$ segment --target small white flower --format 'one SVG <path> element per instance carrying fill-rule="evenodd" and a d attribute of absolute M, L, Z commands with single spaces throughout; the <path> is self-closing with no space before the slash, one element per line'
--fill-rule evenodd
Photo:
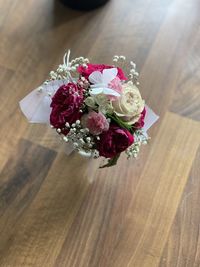
<path fill-rule="evenodd" d="M 96 71 L 92 72 L 89 76 L 89 81 L 92 83 L 90 93 L 92 95 L 97 95 L 102 94 L 116 96 L 120 97 L 120 94 L 114 90 L 110 88 L 109 87 L 109 83 L 117 77 L 118 70 L 116 69 L 118 68 L 113 68 L 109 69 L 104 69 L 102 73 L 100 71 Z"/>
<path fill-rule="evenodd" d="M 64 135 L 63 139 L 66 143 L 67 142 L 69 141 L 67 137 L 65 136 Z"/>

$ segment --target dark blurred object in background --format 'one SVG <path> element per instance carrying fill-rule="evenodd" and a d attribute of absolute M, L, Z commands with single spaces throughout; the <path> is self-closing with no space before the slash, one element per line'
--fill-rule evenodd
<path fill-rule="evenodd" d="M 75 9 L 84 10 L 90 10 L 98 7 L 104 4 L 110 0 L 61 0 L 61 2 L 70 7 Z"/>

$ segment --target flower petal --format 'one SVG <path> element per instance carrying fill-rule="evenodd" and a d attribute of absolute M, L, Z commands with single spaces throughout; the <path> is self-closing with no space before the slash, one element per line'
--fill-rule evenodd
<path fill-rule="evenodd" d="M 103 76 L 101 72 L 99 71 L 96 71 L 92 72 L 89 76 L 89 81 L 93 84 L 97 84 L 102 83 L 103 79 Z"/>
<path fill-rule="evenodd" d="M 97 95 L 102 93 L 104 89 L 105 88 L 93 88 L 95 89 L 91 89 L 90 92 L 91 95 Z"/>
<path fill-rule="evenodd" d="M 116 78 L 118 72 L 117 68 L 112 68 L 110 69 L 104 69 L 103 72 L 103 83 L 108 84 L 114 79 Z"/>
<path fill-rule="evenodd" d="M 112 89 L 108 88 L 103 88 L 103 93 L 107 95 L 119 96 L 118 97 L 121 95 L 119 93 Z"/>

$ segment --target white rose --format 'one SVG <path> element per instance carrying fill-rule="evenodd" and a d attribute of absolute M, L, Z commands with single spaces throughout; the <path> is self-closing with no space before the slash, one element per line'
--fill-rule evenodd
<path fill-rule="evenodd" d="M 124 121 L 131 125 L 138 121 L 140 117 L 140 115 L 144 108 L 144 101 L 141 96 L 139 90 L 132 82 L 129 82 L 124 84 L 123 83 L 121 96 L 115 101 L 112 102 L 115 114 L 119 117 Z"/>

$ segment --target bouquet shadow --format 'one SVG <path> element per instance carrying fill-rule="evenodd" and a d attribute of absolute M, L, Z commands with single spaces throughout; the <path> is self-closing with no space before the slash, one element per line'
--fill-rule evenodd
<path fill-rule="evenodd" d="M 82 205 L 84 205 L 85 199 L 91 187 L 91 182 L 95 179 L 96 173 L 98 166 L 98 161 L 88 158 L 84 158 L 75 152 L 74 152 L 69 156 L 67 156 L 63 153 L 58 153 L 54 163 L 45 182 L 38 195 L 36 204 L 36 208 L 33 214 L 36 213 L 33 217 L 37 220 L 36 225 L 41 219 L 42 221 L 40 225 L 44 225 L 44 219 L 47 223 L 48 227 L 44 226 L 43 228 L 38 231 L 50 237 L 53 233 L 57 233 L 58 236 L 61 236 L 62 229 L 66 228 L 71 224 L 79 210 Z"/>

